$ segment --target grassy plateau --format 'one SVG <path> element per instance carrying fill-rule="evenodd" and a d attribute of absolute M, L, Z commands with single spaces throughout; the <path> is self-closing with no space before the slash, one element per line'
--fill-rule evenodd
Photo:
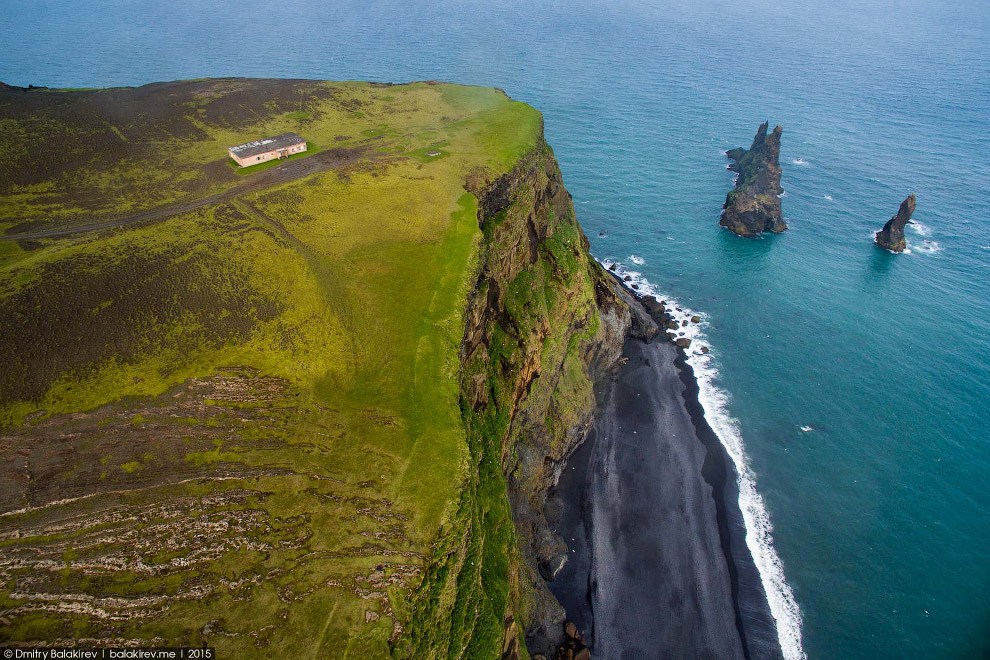
<path fill-rule="evenodd" d="M 507 172 L 542 139 L 539 113 L 493 89 L 423 83 L 398 86 L 302 81 L 221 79 L 82 91 L 0 89 L 0 235 L 0 346 L 0 643 L 56 642 L 210 644 L 224 657 L 376 658 L 410 653 L 403 639 L 430 637 L 414 603 L 445 529 L 460 529 L 471 453 L 460 403 L 459 368 L 465 309 L 477 272 L 483 236 L 478 223 L 478 200 L 465 183 L 471 176 L 492 179 Z M 309 153 L 289 161 L 239 173 L 227 163 L 226 147 L 286 131 L 296 131 L 310 143 Z M 534 290 L 524 274 L 512 294 L 523 303 Z"/>

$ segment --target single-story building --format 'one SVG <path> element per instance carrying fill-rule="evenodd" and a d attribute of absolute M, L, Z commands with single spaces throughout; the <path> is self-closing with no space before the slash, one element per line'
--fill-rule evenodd
<path fill-rule="evenodd" d="M 290 132 L 229 148 L 228 151 L 231 158 L 241 167 L 245 167 L 307 151 L 306 141 L 298 135 Z"/>

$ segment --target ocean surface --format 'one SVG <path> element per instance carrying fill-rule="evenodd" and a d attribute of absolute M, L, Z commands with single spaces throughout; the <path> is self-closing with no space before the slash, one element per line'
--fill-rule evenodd
<path fill-rule="evenodd" d="M 616 260 L 704 318 L 696 341 L 712 346 L 710 359 L 694 356 L 707 415 L 747 480 L 742 489 L 756 550 L 789 656 L 820 658 L 965 658 L 990 656 L 990 50 L 990 5 L 984 0 L 840 0 L 666 1 L 506 0 L 494 3 L 400 0 L 242 0 L 236 3 L 141 0 L 0 0 L 0 79 L 10 84 L 88 87 L 228 75 L 396 81 L 439 79 L 499 87 L 539 108 L 596 256 Z M 760 121 L 782 124 L 783 206 L 790 231 L 755 241 L 737 238 L 716 226 L 721 204 L 732 183 L 723 150 L 750 143 Z M 910 254 L 892 255 L 872 246 L 872 237 L 911 191 L 917 194 L 916 225 L 908 231 Z"/>

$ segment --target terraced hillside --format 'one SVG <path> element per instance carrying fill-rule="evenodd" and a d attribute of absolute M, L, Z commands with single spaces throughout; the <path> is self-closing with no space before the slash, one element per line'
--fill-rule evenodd
<path fill-rule="evenodd" d="M 464 189 L 466 178 L 494 179 L 540 141 L 540 114 L 494 90 L 431 84 L 397 86 L 299 81 L 210 80 L 95 91 L 0 90 L 0 277 L 0 641 L 206 642 L 237 656 L 379 657 L 399 638 L 433 543 L 466 478 L 468 452 L 458 401 L 459 347 L 480 237 L 477 198 Z M 261 171 L 238 171 L 227 161 L 226 146 L 292 129 L 310 142 L 308 155 Z"/>

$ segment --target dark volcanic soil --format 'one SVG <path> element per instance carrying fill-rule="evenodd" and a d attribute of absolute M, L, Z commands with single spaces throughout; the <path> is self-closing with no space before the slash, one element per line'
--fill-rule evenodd
<path fill-rule="evenodd" d="M 690 405 L 697 394 L 687 388 L 677 363 L 679 351 L 671 344 L 628 341 L 624 351 L 629 360 L 601 396 L 596 421 L 587 441 L 568 462 L 555 494 L 562 504 L 558 530 L 570 546 L 569 562 L 550 586 L 598 658 L 779 657 L 774 630 L 756 572 L 743 545 L 731 541 L 742 539 L 738 509 L 727 511 L 724 487 L 735 482 L 722 448 L 706 438 Z M 757 626 L 755 640 L 746 638 L 754 618 L 771 626 Z M 732 558 L 740 550 L 747 556 Z M 746 582 L 740 591 L 740 574 Z M 751 583 L 756 575 L 756 592 Z"/>

